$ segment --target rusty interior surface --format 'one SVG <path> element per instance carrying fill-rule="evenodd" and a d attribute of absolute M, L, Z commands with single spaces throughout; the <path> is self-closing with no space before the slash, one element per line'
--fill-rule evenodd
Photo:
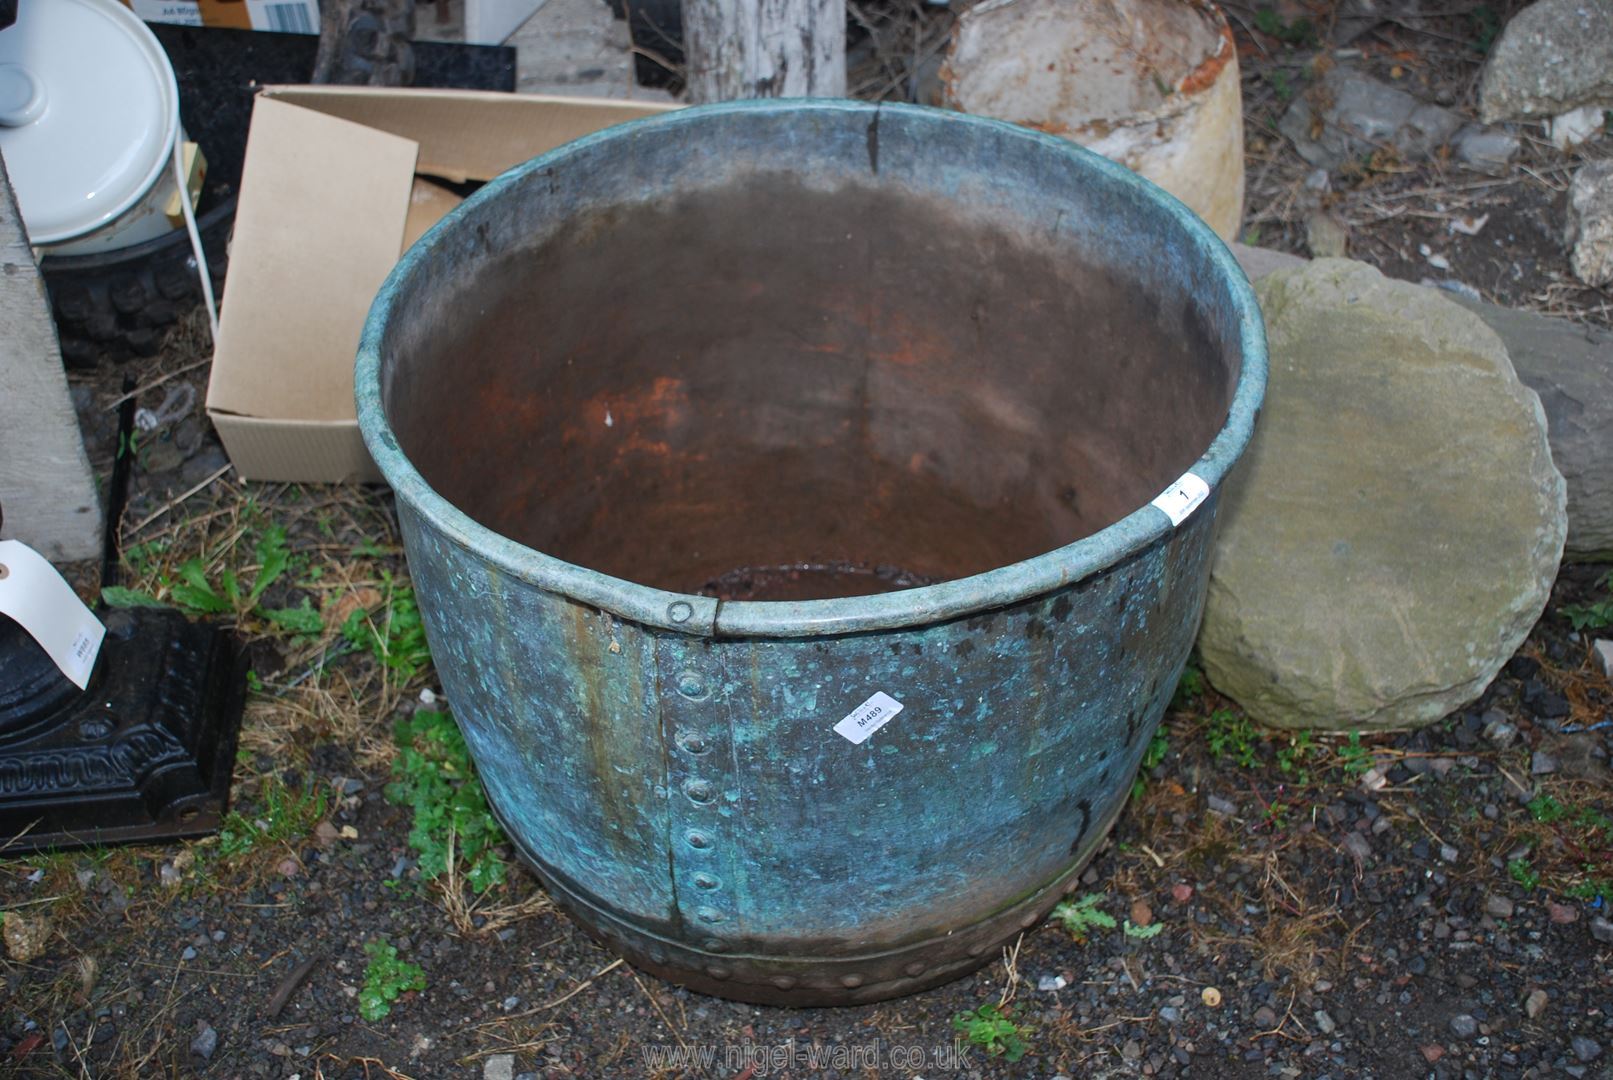
<path fill-rule="evenodd" d="M 503 254 L 448 286 L 464 299 L 390 382 L 385 406 L 402 448 L 436 490 L 482 524 L 544 553 L 643 585 L 754 600 L 860 595 L 963 577 L 1038 555 L 1096 531 L 1144 505 L 1199 458 L 1224 422 L 1238 367 L 1191 300 L 1167 297 L 1054 240 L 1032 244 L 931 201 L 862 184 L 825 194 L 780 174 L 758 176 L 741 188 L 683 193 L 675 201 L 594 213 L 534 249 Z"/>

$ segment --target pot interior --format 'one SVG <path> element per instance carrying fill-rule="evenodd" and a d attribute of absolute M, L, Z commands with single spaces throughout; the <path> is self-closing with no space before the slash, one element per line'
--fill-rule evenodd
<path fill-rule="evenodd" d="M 647 586 L 750 600 L 844 597 L 932 583 L 1011 564 L 1083 538 L 1146 504 L 1199 458 L 1224 423 L 1238 374 L 1237 352 L 1189 290 L 1155 287 L 1128 270 L 1124 252 L 1097 257 L 1075 236 L 1001 227 L 945 198 L 881 184 L 876 176 L 829 191 L 781 171 L 757 170 L 726 182 L 590 207 L 534 240 L 463 263 L 435 283 L 455 297 L 410 334 L 407 363 L 390 360 L 384 406 L 401 448 L 436 491 L 486 527 L 559 559 Z"/>

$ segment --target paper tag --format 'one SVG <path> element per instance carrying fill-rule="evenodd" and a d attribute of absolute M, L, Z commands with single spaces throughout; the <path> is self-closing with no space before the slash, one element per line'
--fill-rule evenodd
<path fill-rule="evenodd" d="M 861 744 L 903 710 L 904 706 L 881 690 L 875 693 L 835 725 L 834 731 L 855 744 Z"/>
<path fill-rule="evenodd" d="M 86 686 L 105 634 L 105 628 L 48 561 L 20 540 L 0 541 L 0 612 L 18 622 L 47 652 L 66 677 L 82 689 Z"/>
<path fill-rule="evenodd" d="M 1178 526 L 1207 498 L 1210 489 L 1207 483 L 1192 472 L 1187 472 L 1152 501 L 1151 505 L 1163 512 L 1170 518 L 1173 527 Z"/>

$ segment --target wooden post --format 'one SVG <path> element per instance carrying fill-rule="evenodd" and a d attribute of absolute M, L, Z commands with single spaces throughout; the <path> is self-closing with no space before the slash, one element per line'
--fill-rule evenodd
<path fill-rule="evenodd" d="M 103 540 L 102 510 L 67 387 L 49 302 L 3 165 L 0 159 L 0 510 L 4 510 L 0 538 L 21 539 L 53 561 L 75 561 L 100 557 Z"/>
<path fill-rule="evenodd" d="M 846 93 L 845 34 L 845 0 L 683 0 L 683 26 L 689 100 L 695 103 L 762 97 L 843 97 Z"/>

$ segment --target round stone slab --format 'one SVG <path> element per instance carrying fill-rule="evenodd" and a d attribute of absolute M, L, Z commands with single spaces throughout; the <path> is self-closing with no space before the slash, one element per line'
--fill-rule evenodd
<path fill-rule="evenodd" d="M 1210 681 L 1264 723 L 1289 728 L 1398 728 L 1433 722 L 1477 697 L 1517 648 L 1543 610 L 1560 561 L 1566 532 L 1565 485 L 1549 455 L 1543 410 L 1535 393 L 1520 382 L 1500 340 L 1478 317 L 1432 290 L 1388 279 L 1364 263 L 1328 259 L 1270 275 L 1257 286 L 1267 324 L 1272 370 L 1256 438 L 1229 484 L 1199 645 Z"/>

